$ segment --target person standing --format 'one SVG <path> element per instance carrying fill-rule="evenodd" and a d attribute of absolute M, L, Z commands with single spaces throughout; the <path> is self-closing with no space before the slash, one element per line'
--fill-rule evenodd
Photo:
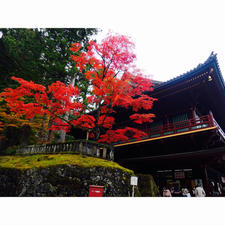
<path fill-rule="evenodd" d="M 165 188 L 163 191 L 163 197 L 172 197 L 171 193 L 169 189 L 170 188 Z"/>
<path fill-rule="evenodd" d="M 191 195 L 188 189 L 186 188 L 184 188 L 182 194 L 183 197 L 191 197 Z"/>
<path fill-rule="evenodd" d="M 200 184 L 198 184 L 195 189 L 195 197 L 205 197 L 206 195 L 206 194 L 203 188 Z"/>

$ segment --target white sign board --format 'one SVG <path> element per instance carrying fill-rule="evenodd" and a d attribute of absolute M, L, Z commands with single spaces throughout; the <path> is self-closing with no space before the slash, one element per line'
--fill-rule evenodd
<path fill-rule="evenodd" d="M 131 176 L 131 185 L 133 185 L 137 186 L 138 181 L 138 177 L 134 176 Z"/>

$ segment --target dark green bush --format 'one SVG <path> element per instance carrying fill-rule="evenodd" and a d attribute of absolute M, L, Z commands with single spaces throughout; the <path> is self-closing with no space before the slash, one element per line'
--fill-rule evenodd
<path fill-rule="evenodd" d="M 17 146 L 11 146 L 1 152 L 2 155 L 15 155 L 16 153 L 16 149 L 19 147 Z"/>
<path fill-rule="evenodd" d="M 155 182 L 153 176 L 149 174 L 137 174 L 138 178 L 138 188 L 142 197 L 155 197 L 160 196 L 160 193 L 158 188 Z"/>

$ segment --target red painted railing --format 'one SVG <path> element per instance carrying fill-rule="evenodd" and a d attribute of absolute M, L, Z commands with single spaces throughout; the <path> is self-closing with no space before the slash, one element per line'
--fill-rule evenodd
<path fill-rule="evenodd" d="M 147 138 L 151 138 L 163 136 L 186 132 L 190 131 L 197 130 L 209 127 L 211 127 L 215 126 L 213 117 L 210 113 L 210 115 L 206 115 L 198 118 L 181 121 L 173 123 L 168 123 L 168 124 L 155 127 L 149 127 L 145 129 L 145 131 L 148 135 L 149 137 Z"/>
<path fill-rule="evenodd" d="M 212 127 L 216 127 L 219 132 L 225 141 L 225 134 L 218 124 L 211 113 L 208 115 L 202 116 L 198 118 L 194 118 L 187 120 L 177 122 L 173 123 L 170 123 L 154 127 L 146 127 L 142 129 L 141 130 L 147 133 L 147 136 L 141 139 L 151 139 L 164 136 L 169 136 L 171 135 L 184 133 L 192 131 L 199 130 Z M 130 139 L 128 142 L 138 141 L 136 139 Z M 122 142 L 118 143 L 114 143 L 114 145 L 117 144 L 128 143 L 126 142 Z"/>

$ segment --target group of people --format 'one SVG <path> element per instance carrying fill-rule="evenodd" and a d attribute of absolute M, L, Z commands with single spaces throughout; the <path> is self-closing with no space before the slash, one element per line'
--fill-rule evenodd
<path fill-rule="evenodd" d="M 180 191 L 175 191 L 174 187 L 170 188 L 164 188 L 163 191 L 162 196 L 165 197 L 205 197 L 206 195 L 206 194 L 203 188 L 199 183 L 195 188 L 190 191 L 189 192 L 188 188 L 182 188 L 182 190 Z"/>

